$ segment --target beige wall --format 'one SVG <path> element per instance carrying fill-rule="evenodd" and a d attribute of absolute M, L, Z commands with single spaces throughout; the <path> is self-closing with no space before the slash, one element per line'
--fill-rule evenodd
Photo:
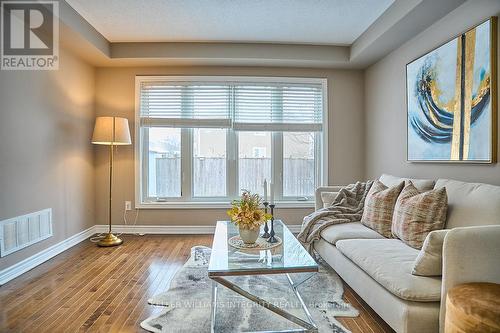
<path fill-rule="evenodd" d="M 363 100 L 363 73 L 358 71 L 323 69 L 258 68 L 238 67 L 145 67 L 143 68 L 98 68 L 96 75 L 96 115 L 114 115 L 128 118 L 133 129 L 135 95 L 135 75 L 236 75 L 328 77 L 329 149 L 329 184 L 346 184 L 363 177 L 364 173 Z M 213 225 L 217 219 L 227 219 L 224 209 L 198 210 L 140 210 L 138 224 L 153 225 Z M 122 224 L 124 200 L 134 200 L 134 155 L 132 146 L 119 148 L 116 158 L 116 172 L 113 211 L 113 223 Z M 96 211 L 98 224 L 105 224 L 107 220 L 107 153 L 105 149 L 96 148 Z M 300 224 L 303 216 L 313 209 L 280 209 L 277 214 L 289 224 Z M 134 212 L 128 214 L 129 221 L 133 220 Z"/>
<path fill-rule="evenodd" d="M 494 15 L 500 15 L 500 2 L 488 0 L 470 0 L 384 58 L 376 64 L 368 68 L 365 73 L 365 88 L 366 168 L 366 178 L 378 177 L 382 172 L 403 176 L 434 178 L 451 178 L 469 181 L 486 182 L 500 185 L 500 165 L 428 164 L 406 163 L 406 138 L 405 65 L 417 57 L 422 55 L 471 27 Z"/>
<path fill-rule="evenodd" d="M 0 259 L 0 270 L 26 258 L 95 224 L 94 217 L 94 180 L 93 151 L 90 140 L 94 118 L 94 69 L 71 54 L 61 50 L 60 57 L 60 69 L 56 71 L 0 71 L 0 220 L 13 217 L 47 208 L 52 208 L 54 236 L 48 239 Z"/>

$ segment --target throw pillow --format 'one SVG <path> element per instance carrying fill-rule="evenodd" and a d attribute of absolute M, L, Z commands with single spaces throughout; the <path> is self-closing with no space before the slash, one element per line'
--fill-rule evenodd
<path fill-rule="evenodd" d="M 387 238 L 392 238 L 391 229 L 395 203 L 404 185 L 404 181 L 395 186 L 389 188 L 379 181 L 375 180 L 366 197 L 364 209 L 361 221 L 362 224 L 372 229 Z"/>
<path fill-rule="evenodd" d="M 412 247 L 417 249 L 421 248 L 426 237 L 431 231 L 443 229 L 446 220 L 447 210 L 447 197 L 446 188 L 436 189 L 420 193 L 410 181 L 403 189 L 396 202 L 392 224 L 392 235 Z"/>
<path fill-rule="evenodd" d="M 415 261 L 412 273 L 413 275 L 426 276 L 442 276 L 442 255 L 444 239 L 449 230 L 437 230 L 429 233 L 426 238 L 420 251 Z"/>

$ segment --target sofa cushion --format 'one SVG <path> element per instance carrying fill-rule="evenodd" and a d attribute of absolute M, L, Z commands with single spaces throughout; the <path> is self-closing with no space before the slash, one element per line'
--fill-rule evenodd
<path fill-rule="evenodd" d="M 404 182 L 394 186 L 390 187 L 385 186 L 382 182 L 375 180 L 366 197 L 361 223 L 379 233 L 383 236 L 388 238 L 392 238 L 391 230 L 392 220 L 396 201 L 404 185 Z"/>
<path fill-rule="evenodd" d="M 389 187 L 396 185 L 402 182 L 403 181 L 411 181 L 414 185 L 419 191 L 425 191 L 433 189 L 435 185 L 435 181 L 433 180 L 427 179 L 423 179 L 403 178 L 394 176 L 386 174 L 382 174 L 379 179 L 384 184 Z"/>
<path fill-rule="evenodd" d="M 437 230 L 429 233 L 426 238 L 413 267 L 412 274 L 423 276 L 442 276 L 442 256 L 444 239 L 449 230 Z"/>
<path fill-rule="evenodd" d="M 450 229 L 458 227 L 486 225 L 496 225 L 500 224 L 500 186 L 496 186 L 487 184 L 475 183 L 470 183 L 447 179 L 439 179 L 436 183 L 435 188 L 446 187 L 448 196 L 448 216 L 445 228 Z"/>
<path fill-rule="evenodd" d="M 394 295 L 402 299 L 413 301 L 430 302 L 439 301 L 441 296 L 441 278 L 437 277 L 427 277 L 412 275 L 412 271 L 415 260 L 419 253 L 419 251 L 408 246 L 396 239 L 356 239 L 354 240 L 339 240 L 336 244 L 337 249 L 381 285 Z"/>
<path fill-rule="evenodd" d="M 326 241 L 331 244 L 335 245 L 338 240 L 353 239 L 383 239 L 384 237 L 375 231 L 363 225 L 359 222 L 354 222 L 352 223 L 343 223 L 329 226 L 321 232 L 321 237 Z"/>
<path fill-rule="evenodd" d="M 409 181 L 402 191 L 398 198 L 395 206 L 392 224 L 392 234 L 395 238 L 399 238 L 405 243 L 410 246 L 417 249 L 421 249 L 424 241 L 431 231 L 442 229 L 446 221 L 447 207 L 447 198 L 446 189 L 442 188 L 421 192 Z"/>

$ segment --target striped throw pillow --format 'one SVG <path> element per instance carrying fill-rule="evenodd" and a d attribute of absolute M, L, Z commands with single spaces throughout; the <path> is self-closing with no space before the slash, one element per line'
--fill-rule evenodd
<path fill-rule="evenodd" d="M 446 188 L 433 189 L 429 191 L 421 192 L 409 181 L 397 199 L 392 224 L 392 235 L 412 247 L 417 249 L 421 249 L 424 241 L 431 231 L 443 229 L 446 221 L 448 202 Z"/>
<path fill-rule="evenodd" d="M 379 181 L 375 180 L 366 197 L 364 209 L 361 221 L 362 224 L 372 229 L 387 238 L 392 238 L 391 229 L 394 207 L 399 194 L 404 186 L 404 182 L 389 188 Z"/>

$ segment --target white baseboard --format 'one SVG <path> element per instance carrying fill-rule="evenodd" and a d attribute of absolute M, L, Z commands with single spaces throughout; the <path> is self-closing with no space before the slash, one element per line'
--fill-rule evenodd
<path fill-rule="evenodd" d="M 48 260 L 75 245 L 87 239 L 95 233 L 95 226 L 93 226 L 68 238 L 36 254 L 0 271 L 0 285 L 2 285 Z"/>
<path fill-rule="evenodd" d="M 287 225 L 288 229 L 293 233 L 299 233 L 301 230 L 301 225 Z"/>
<path fill-rule="evenodd" d="M 114 233 L 137 234 L 139 233 L 144 234 L 213 234 L 215 231 L 215 226 L 194 226 L 190 225 L 180 226 L 152 225 L 112 225 L 112 230 Z M 108 231 L 108 225 L 96 225 L 96 233 L 104 233 Z"/>
<path fill-rule="evenodd" d="M 215 231 L 215 226 L 194 226 L 190 225 L 178 226 L 154 225 L 113 225 L 111 230 L 115 233 L 136 234 L 140 233 L 143 234 L 213 234 Z M 96 233 L 103 233 L 108 231 L 108 225 L 96 225 Z M 299 233 L 302 225 L 288 225 L 289 230 L 293 233 Z"/>
<path fill-rule="evenodd" d="M 28 271 L 75 245 L 87 239 L 97 233 L 105 233 L 108 229 L 108 225 L 94 225 L 94 226 L 72 236 L 22 261 L 0 271 L 0 286 Z M 113 225 L 112 229 L 114 233 L 137 234 L 213 234 L 215 230 L 215 226 L 194 226 L 190 225 L 178 226 L 150 225 Z M 301 227 L 300 225 L 287 225 L 291 232 L 298 233 Z"/>

